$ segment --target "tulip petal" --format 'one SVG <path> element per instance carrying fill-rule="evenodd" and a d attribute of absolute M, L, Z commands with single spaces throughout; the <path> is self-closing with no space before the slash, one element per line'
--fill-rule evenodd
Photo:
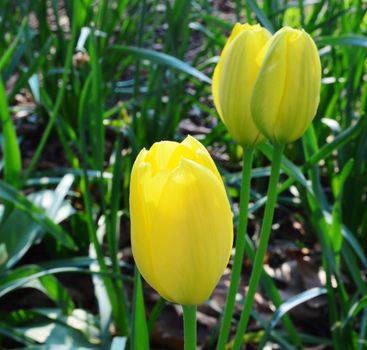
<path fill-rule="evenodd" d="M 296 30 L 285 26 L 277 32 L 258 57 L 258 59 L 262 66 L 255 83 L 251 99 L 251 110 L 256 125 L 262 133 L 274 143 L 286 143 L 294 141 L 303 134 L 315 116 L 319 100 L 321 77 L 321 66 L 316 46 L 310 36 L 302 30 Z"/>
<path fill-rule="evenodd" d="M 216 108 L 220 117 L 221 117 L 222 121 L 224 121 L 223 119 L 219 101 L 219 80 L 221 73 L 223 62 L 223 57 L 224 57 L 229 46 L 235 38 L 236 37 L 242 32 L 250 27 L 247 23 L 243 25 L 239 24 L 241 23 L 236 23 L 232 30 L 231 34 L 228 39 L 222 51 L 221 56 L 217 65 L 215 68 L 212 80 L 212 88 L 213 100 Z"/>
<path fill-rule="evenodd" d="M 134 258 L 138 268 L 145 280 L 167 300 L 187 305 L 199 304 L 207 299 L 218 281 L 228 261 L 233 241 L 232 215 L 223 182 L 207 150 L 196 140 L 189 136 L 180 144 L 176 142 L 158 142 L 148 151 L 142 150 L 135 162 L 131 173 L 130 192 L 131 243 Z"/>
<path fill-rule="evenodd" d="M 153 286 L 158 290 L 162 290 L 161 289 L 153 261 L 152 256 L 152 242 L 154 238 L 151 228 L 155 220 L 154 214 L 159 202 L 161 194 L 165 184 L 169 177 L 169 172 L 160 172 L 153 176 L 151 164 L 147 163 L 143 163 L 133 167 L 130 184 L 130 209 L 131 231 L 131 244 L 135 261 L 140 272 L 148 283 Z"/>
<path fill-rule="evenodd" d="M 255 124 L 265 137 L 274 141 L 274 132 L 273 128 L 277 119 L 279 106 L 283 97 L 286 75 L 286 60 L 287 50 L 286 41 L 283 36 L 273 37 L 265 56 L 263 50 L 261 54 L 264 58 L 252 92 L 251 101 L 251 109 Z M 276 46 L 276 50 L 272 48 Z"/>
<path fill-rule="evenodd" d="M 196 160 L 198 163 L 203 165 L 212 171 L 215 176 L 217 177 L 220 182 L 222 182 L 222 180 L 221 175 L 220 175 L 214 162 L 206 148 L 198 141 L 195 138 L 188 135 L 184 141 L 183 140 L 182 144 L 188 147 L 195 152 L 196 157 L 194 158 L 196 159 L 191 158 L 192 160 Z"/>
<path fill-rule="evenodd" d="M 151 248 L 149 249 L 151 256 L 151 267 L 138 266 L 144 278 L 163 296 L 168 300 L 187 305 L 199 304 L 206 300 L 210 295 L 221 275 L 228 261 L 233 239 L 232 215 L 225 190 L 223 185 L 212 172 L 199 164 L 183 158 L 180 166 L 171 174 L 168 181 L 166 181 L 157 205 L 149 209 L 150 213 L 150 218 L 144 228 L 144 232 L 137 232 L 137 227 L 134 228 L 137 236 L 149 236 L 151 240 L 144 245 L 136 239 L 132 243 L 134 256 L 143 258 L 148 244 Z M 160 276 L 151 278 L 150 272 L 154 265 L 154 276 Z M 147 266 L 149 261 L 148 257 L 146 261 Z"/>
<path fill-rule="evenodd" d="M 153 172 L 156 172 L 162 169 L 166 169 L 168 164 L 169 163 L 173 153 L 175 152 L 178 144 L 177 142 L 167 141 L 162 141 L 153 144 L 146 157 L 146 161 L 151 163 Z"/>
<path fill-rule="evenodd" d="M 317 52 L 312 52 L 311 41 L 306 33 L 298 30 L 297 33 L 290 33 L 287 37 L 287 70 L 284 90 L 288 92 L 283 95 L 278 114 L 277 120 L 274 127 L 274 132 L 279 143 L 283 143 L 289 140 L 293 141 L 303 134 L 315 115 L 318 103 L 315 103 L 315 97 L 319 95 L 320 76 L 318 79 L 313 73 L 312 58 Z"/>
<path fill-rule="evenodd" d="M 212 86 L 213 99 L 216 108 L 220 116 L 233 138 L 243 146 L 253 146 L 264 139 L 257 128 L 252 119 L 249 100 L 251 96 L 252 88 L 256 79 L 259 69 L 256 59 L 257 56 L 270 37 L 270 33 L 258 25 L 253 26 L 245 25 L 241 27 L 235 26 L 232 33 L 225 46 L 214 72 Z"/>

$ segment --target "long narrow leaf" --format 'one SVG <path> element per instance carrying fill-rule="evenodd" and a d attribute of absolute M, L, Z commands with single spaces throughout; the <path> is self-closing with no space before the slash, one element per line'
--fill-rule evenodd
<path fill-rule="evenodd" d="M 264 345 L 271 332 L 275 327 L 282 317 L 287 314 L 290 310 L 312 299 L 327 293 L 327 290 L 324 288 L 313 288 L 290 298 L 286 301 L 277 309 L 268 325 L 263 338 L 261 344 Z M 260 344 L 259 348 L 263 348 Z"/>
<path fill-rule="evenodd" d="M 29 215 L 57 240 L 62 244 L 67 247 L 72 249 L 76 248 L 72 238 L 58 225 L 55 224 L 41 209 L 36 206 L 31 202 L 22 194 L 14 188 L 10 186 L 3 181 L 0 181 L 0 198 L 12 204 L 17 208 L 25 212 Z"/>
<path fill-rule="evenodd" d="M 329 36 L 323 37 L 319 37 L 316 41 L 319 46 L 331 45 L 336 46 L 340 45 L 343 46 L 354 46 L 363 47 L 367 48 L 367 36 L 349 34 L 351 35 Z"/>
<path fill-rule="evenodd" d="M 4 158 L 4 178 L 6 182 L 18 188 L 20 186 L 21 162 L 20 151 L 16 134 L 15 130 L 8 108 L 6 94 L 1 76 L 0 77 L 0 122 L 1 120 L 3 138 L 2 147 Z"/>
<path fill-rule="evenodd" d="M 176 69 L 180 71 L 196 78 L 199 80 L 209 84 L 211 84 L 211 79 L 197 69 L 177 58 L 164 53 L 148 49 L 141 48 L 130 46 L 117 46 L 117 45 L 110 48 L 120 52 L 134 55 L 140 59 L 145 59 L 158 64 L 164 65 L 171 68 Z"/>
<path fill-rule="evenodd" d="M 132 350 L 149 350 L 149 338 L 145 312 L 142 284 L 140 275 L 136 267 L 135 271 L 134 286 L 133 307 L 132 328 L 133 332 L 131 342 L 132 340 Z"/>
<path fill-rule="evenodd" d="M 4 71 L 4 69 L 8 63 L 11 59 L 17 47 L 22 36 L 26 26 L 28 22 L 28 18 L 24 18 L 22 22 L 18 33 L 16 37 L 12 42 L 11 44 L 0 58 L 0 73 Z"/>

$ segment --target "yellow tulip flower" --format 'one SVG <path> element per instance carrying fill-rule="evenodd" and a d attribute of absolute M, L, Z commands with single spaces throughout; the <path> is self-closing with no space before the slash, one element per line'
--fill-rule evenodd
<path fill-rule="evenodd" d="M 233 241 L 233 231 L 231 210 L 222 179 L 209 153 L 201 143 L 189 136 L 181 143 L 166 141 L 155 143 L 148 151 L 143 149 L 138 156 L 132 169 L 130 191 L 131 240 L 134 259 L 143 278 L 163 297 L 169 301 L 185 305 L 197 305 L 208 299 L 228 263 Z"/>
<path fill-rule="evenodd" d="M 238 22 L 234 27 L 230 36 L 223 50 L 214 72 L 212 86 L 212 91 L 214 103 L 219 115 L 226 126 L 230 134 L 237 142 L 243 146 L 251 147 L 263 141 L 263 137 L 254 123 L 251 115 L 250 102 L 252 90 L 260 68 L 256 60 L 263 47 L 272 35 L 264 28 L 259 25 L 239 24 Z"/>
<path fill-rule="evenodd" d="M 276 33 L 266 45 L 257 59 L 261 67 L 254 86 L 251 99 L 251 110 L 254 121 L 261 133 L 274 143 L 284 144 L 292 142 L 302 136 L 315 116 L 319 102 L 321 79 L 321 67 L 319 55 L 315 44 L 311 37 L 303 30 L 296 30 L 289 27 L 284 27 Z"/>

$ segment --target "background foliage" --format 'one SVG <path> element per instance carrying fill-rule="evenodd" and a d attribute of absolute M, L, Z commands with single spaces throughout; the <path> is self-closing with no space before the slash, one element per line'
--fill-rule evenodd
<path fill-rule="evenodd" d="M 120 1 L 64 0 L 19 1 L 1 0 L 0 12 L 0 113 L 2 129 L 0 140 L 2 150 L 0 192 L 0 348 L 48 349 L 52 345 L 59 344 L 61 349 L 122 349 L 129 346 L 135 349 L 148 348 L 149 335 L 165 304 L 161 299 L 145 314 L 142 283 L 129 253 L 129 227 L 128 194 L 130 169 L 139 150 L 163 139 L 181 140 L 187 133 L 193 134 L 209 148 L 226 182 L 236 216 L 239 191 L 241 150 L 229 137 L 212 104 L 210 78 L 219 54 L 235 21 L 259 22 L 273 32 L 283 26 L 302 27 L 313 36 L 319 49 L 323 70 L 321 101 L 315 121 L 303 138 L 287 148 L 282 165 L 282 181 L 272 242 L 286 242 L 302 261 L 319 257 L 319 266 L 325 277 L 320 286 L 303 290 L 283 302 L 279 298 L 279 282 L 263 274 L 263 293 L 274 304 L 270 321 L 254 310 L 257 327 L 244 338 L 258 348 L 268 342 L 288 349 L 316 344 L 342 349 L 363 349 L 367 344 L 366 254 L 367 232 L 367 130 L 366 121 L 367 99 L 367 5 L 363 0 L 275 1 L 143 0 Z M 256 153 L 251 197 L 249 242 L 256 242 L 268 176 L 272 147 L 266 143 Z M 329 310 L 318 330 L 287 317 L 293 308 L 325 294 Z M 213 348 L 218 329 L 214 326 L 202 341 L 207 349 Z M 222 309 L 212 300 L 207 306 L 218 320 Z M 160 343 L 151 336 L 151 347 Z M 252 260 L 252 245 L 246 255 Z"/>

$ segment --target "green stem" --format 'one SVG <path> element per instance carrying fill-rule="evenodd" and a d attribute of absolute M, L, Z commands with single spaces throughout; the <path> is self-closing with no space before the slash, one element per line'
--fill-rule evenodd
<path fill-rule="evenodd" d="M 196 324 L 196 306 L 188 306 L 182 305 L 183 310 L 184 326 L 184 349 L 187 350 L 196 350 L 197 337 Z"/>
<path fill-rule="evenodd" d="M 222 323 L 217 346 L 217 350 L 224 350 L 229 335 L 235 302 L 235 299 L 239 284 L 242 265 L 246 242 L 246 233 L 248 218 L 248 206 L 250 195 L 251 169 L 254 150 L 253 148 L 243 148 L 243 168 L 241 188 L 240 201 L 239 224 L 236 237 L 235 254 L 229 290 L 222 320 Z"/>
<path fill-rule="evenodd" d="M 248 292 L 246 297 L 244 306 L 241 315 L 236 334 L 233 349 L 235 350 L 239 350 L 243 341 L 243 335 L 246 330 L 250 315 L 256 291 L 258 286 L 262 271 L 263 263 L 269 240 L 273 218 L 277 197 L 277 186 L 279 178 L 281 159 L 284 147 L 284 145 L 274 145 L 273 154 L 272 166 L 269 186 L 268 189 L 267 199 L 260 237 L 260 242 L 255 257 L 254 265 L 250 279 Z"/>

